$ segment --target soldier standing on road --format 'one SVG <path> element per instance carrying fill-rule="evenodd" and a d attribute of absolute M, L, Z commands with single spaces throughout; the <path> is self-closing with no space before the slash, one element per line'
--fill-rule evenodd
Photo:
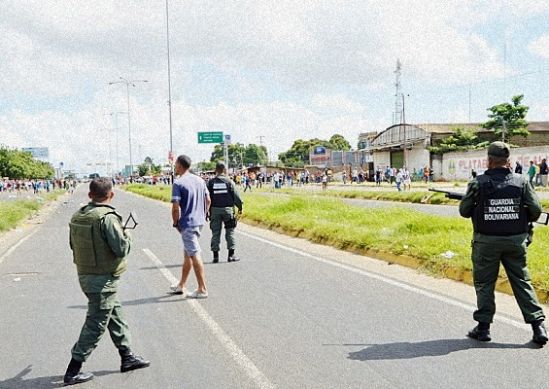
<path fill-rule="evenodd" d="M 181 235 L 184 248 L 184 260 L 182 268 L 182 275 L 179 283 L 171 287 L 172 292 L 176 294 L 182 294 L 189 298 L 207 298 L 208 294 L 205 282 L 204 267 L 200 255 L 201 250 L 198 239 L 206 220 L 207 211 L 210 206 L 210 197 L 204 180 L 196 175 L 189 172 L 191 160 L 187 155 L 181 155 L 177 158 L 175 166 L 178 177 L 174 182 L 172 189 L 172 216 L 173 226 Z M 194 292 L 187 294 L 185 287 L 191 269 L 194 269 L 198 287 Z"/>
<path fill-rule="evenodd" d="M 90 183 L 89 190 L 90 203 L 75 213 L 70 221 L 70 244 L 77 270 L 81 288 L 88 299 L 88 309 L 86 319 L 78 340 L 72 349 L 72 357 L 64 377 L 64 385 L 71 385 L 93 380 L 93 374 L 80 371 L 83 362 L 85 362 L 97 345 L 103 334 L 107 330 L 121 357 L 121 372 L 124 372 L 149 366 L 150 362 L 132 353 L 129 328 L 122 316 L 121 306 L 117 293 L 120 276 L 127 268 L 126 258 L 129 253 L 131 245 L 131 238 L 128 232 L 123 229 L 120 216 L 110 204 L 114 195 L 110 179 L 96 178 Z"/>
<path fill-rule="evenodd" d="M 473 279 L 477 296 L 477 309 L 472 316 L 479 324 L 468 333 L 468 337 L 482 341 L 491 341 L 490 327 L 495 311 L 494 291 L 500 265 L 502 262 L 525 322 L 531 324 L 533 331 L 533 342 L 543 346 L 549 340 L 543 323 L 545 316 L 532 286 L 526 262 L 527 253 L 528 223 L 537 220 L 541 212 L 541 205 L 530 183 L 522 176 L 514 173 L 508 168 L 510 152 L 508 146 L 502 142 L 493 142 L 488 149 L 488 169 L 470 182 L 465 195 L 459 206 L 461 216 L 472 219 L 474 231 L 472 245 Z"/>
<path fill-rule="evenodd" d="M 208 182 L 208 189 L 211 198 L 210 219 L 210 227 L 212 232 L 211 245 L 211 249 L 213 253 L 213 263 L 219 263 L 220 237 L 223 223 L 225 227 L 225 236 L 228 252 L 228 262 L 234 262 L 240 260 L 235 254 L 236 241 L 235 243 L 234 231 L 236 226 L 236 220 L 234 212 L 234 207 L 238 207 L 238 214 L 242 214 L 242 209 L 243 203 L 239 195 L 233 182 L 225 176 L 225 165 L 219 162 L 216 166 L 216 177 Z"/>

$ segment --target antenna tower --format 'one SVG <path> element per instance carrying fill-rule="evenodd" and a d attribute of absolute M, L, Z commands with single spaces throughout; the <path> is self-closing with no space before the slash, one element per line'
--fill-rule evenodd
<path fill-rule="evenodd" d="M 393 113 L 393 124 L 397 124 L 402 122 L 402 112 L 401 89 L 401 71 L 402 65 L 399 59 L 397 59 L 396 68 L 394 72 L 395 76 L 395 110 Z"/>

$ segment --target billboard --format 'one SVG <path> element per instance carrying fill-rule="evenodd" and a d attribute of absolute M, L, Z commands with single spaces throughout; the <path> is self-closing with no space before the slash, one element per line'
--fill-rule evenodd
<path fill-rule="evenodd" d="M 34 158 L 41 160 L 47 160 L 49 157 L 49 149 L 46 147 L 27 147 L 22 149 L 23 152 L 30 152 Z"/>

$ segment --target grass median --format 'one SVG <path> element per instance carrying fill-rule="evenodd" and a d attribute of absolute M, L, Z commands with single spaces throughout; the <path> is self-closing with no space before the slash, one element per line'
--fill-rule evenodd
<path fill-rule="evenodd" d="M 457 205 L 460 201 L 448 198 L 442 193 L 428 191 L 426 187 L 424 191 L 397 191 L 396 189 L 390 190 L 370 190 L 366 187 L 362 188 L 341 190 L 335 189 L 319 190 L 286 188 L 282 189 L 264 188 L 259 191 L 278 192 L 286 194 L 292 194 L 305 193 L 322 196 L 353 199 L 376 200 L 414 203 L 444 205 Z M 464 193 L 466 188 L 461 188 L 457 190 L 454 188 L 446 187 L 441 189 Z M 541 199 L 542 206 L 546 209 L 549 209 L 549 199 Z"/>
<path fill-rule="evenodd" d="M 470 220 L 457 217 L 447 217 L 432 215 L 398 206 L 383 208 L 365 208 L 348 205 L 339 199 L 316 196 L 304 196 L 305 193 L 281 196 L 254 193 L 243 194 L 245 204 L 243 217 L 245 221 L 294 236 L 304 238 L 314 242 L 329 245 L 337 248 L 384 259 L 388 261 L 418 268 L 435 275 L 442 276 L 471 283 L 470 243 L 472 234 L 472 228 Z M 537 227 L 535 233 L 534 242 L 529 248 L 529 267 L 534 285 L 538 291 L 540 300 L 549 301 L 549 262 L 546 257 L 549 247 L 549 227 Z M 161 187 L 133 185 L 126 188 L 130 191 L 168 202 L 170 198 L 170 187 Z M 502 271 L 501 280 L 498 284 L 498 290 L 511 291 Z"/>
<path fill-rule="evenodd" d="M 25 199 L 9 201 L 0 201 L 0 233 L 14 228 L 34 214 L 46 203 L 54 200 L 61 195 L 65 193 L 65 191 L 60 190 L 58 191 L 51 192 L 41 196 L 37 196 L 32 199 Z"/>

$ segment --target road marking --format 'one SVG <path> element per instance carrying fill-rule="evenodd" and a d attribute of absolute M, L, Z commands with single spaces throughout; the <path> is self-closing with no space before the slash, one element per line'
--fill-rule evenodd
<path fill-rule="evenodd" d="M 237 345 L 223 330 L 200 304 L 195 299 L 189 299 L 186 301 L 194 312 L 206 325 L 222 345 L 229 353 L 235 361 L 256 385 L 262 389 L 275 389 L 276 387 L 256 366 L 244 353 Z M 164 265 L 160 259 L 149 249 L 142 249 L 145 253 L 154 263 L 167 280 L 172 284 L 180 282 Z"/>
<path fill-rule="evenodd" d="M 403 289 L 464 309 L 472 312 L 477 308 L 473 305 L 464 303 L 458 300 L 431 292 L 381 275 L 331 260 L 321 258 L 294 248 L 288 247 L 248 233 L 236 229 L 239 234 L 288 251 L 317 261 L 326 264 L 366 276 Z M 524 330 L 530 329 L 525 323 L 496 314 L 493 319 Z"/>
<path fill-rule="evenodd" d="M 24 237 L 15 244 L 8 249 L 1 257 L 0 255 L 0 264 L 10 255 L 22 244 L 38 231 L 38 229 L 36 229 L 33 231 L 28 235 Z"/>

